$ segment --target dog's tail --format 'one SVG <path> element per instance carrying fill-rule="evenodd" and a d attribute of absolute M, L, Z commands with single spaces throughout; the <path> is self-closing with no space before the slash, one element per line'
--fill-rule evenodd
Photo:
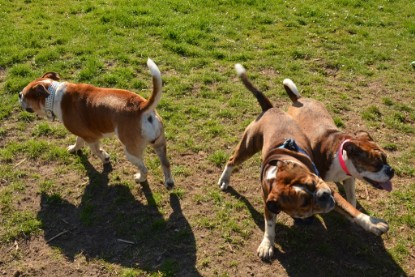
<path fill-rule="evenodd" d="M 290 79 L 284 79 L 283 82 L 284 87 L 288 95 L 293 103 L 297 101 L 301 96 L 294 82 Z"/>
<path fill-rule="evenodd" d="M 162 83 L 161 74 L 159 69 L 155 63 L 149 58 L 147 61 L 147 65 L 150 70 L 152 76 L 153 86 L 153 90 L 152 94 L 148 100 L 144 104 L 141 108 L 141 111 L 154 110 L 159 102 L 161 98 L 162 92 Z"/>
<path fill-rule="evenodd" d="M 236 64 L 235 67 L 237 74 L 240 78 L 247 89 L 252 92 L 254 96 L 255 96 L 261 107 L 263 112 L 267 111 L 269 109 L 273 108 L 273 106 L 269 99 L 260 91 L 256 88 L 253 85 L 249 80 L 246 74 L 246 71 L 244 67 L 240 64 Z"/>

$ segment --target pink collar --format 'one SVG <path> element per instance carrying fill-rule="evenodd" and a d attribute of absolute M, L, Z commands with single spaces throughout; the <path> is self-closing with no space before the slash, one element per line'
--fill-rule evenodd
<path fill-rule="evenodd" d="M 348 170 L 345 162 L 343 158 L 343 147 L 345 143 L 350 141 L 351 140 L 347 139 L 343 141 L 338 150 L 337 155 L 339 163 L 343 170 L 347 175 L 351 176 L 351 175 Z"/>

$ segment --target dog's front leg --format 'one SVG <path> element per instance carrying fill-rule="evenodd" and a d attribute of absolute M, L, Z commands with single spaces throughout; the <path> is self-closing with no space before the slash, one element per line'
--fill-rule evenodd
<path fill-rule="evenodd" d="M 344 179 L 343 184 L 346 196 L 347 201 L 354 207 L 356 207 L 356 203 L 355 184 L 355 178 L 353 177 L 350 178 L 345 180 Z"/>
<path fill-rule="evenodd" d="M 263 239 L 257 250 L 257 253 L 260 258 L 264 260 L 268 260 L 272 258 L 274 254 L 274 250 L 275 234 L 276 236 L 275 229 L 275 223 L 276 215 L 268 211 L 266 207 L 265 208 L 265 213 L 264 217 L 265 221 L 265 227 Z"/>
<path fill-rule="evenodd" d="M 73 145 L 68 146 L 67 151 L 72 154 L 76 153 L 79 150 L 85 145 L 85 141 L 81 137 L 77 137 L 76 141 L 77 142 Z"/>
<path fill-rule="evenodd" d="M 147 179 L 147 173 L 148 171 L 143 161 L 142 157 L 143 153 L 143 149 L 135 147 L 136 148 L 130 148 L 126 147 L 125 150 L 126 156 L 129 161 L 134 164 L 138 168 L 139 172 L 134 175 L 134 178 L 137 183 L 142 183 L 146 181 Z"/>
<path fill-rule="evenodd" d="M 96 142 L 88 144 L 93 154 L 94 154 L 99 157 L 104 164 L 106 164 L 110 162 L 110 158 L 109 154 L 100 147 L 99 141 Z"/>
<path fill-rule="evenodd" d="M 362 227 L 365 230 L 375 234 L 376 235 L 380 235 L 388 231 L 389 228 L 387 223 L 383 220 L 362 213 L 355 208 L 348 202 L 338 193 L 334 191 L 333 196 L 336 203 L 336 211 L 346 216 L 346 218 Z"/>

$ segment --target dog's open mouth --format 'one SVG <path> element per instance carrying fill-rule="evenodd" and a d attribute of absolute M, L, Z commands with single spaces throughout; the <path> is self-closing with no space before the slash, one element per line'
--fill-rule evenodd
<path fill-rule="evenodd" d="M 374 187 L 378 189 L 382 189 L 388 191 L 388 192 L 392 191 L 392 185 L 391 181 L 382 182 L 378 182 L 365 177 L 363 178 Z"/>

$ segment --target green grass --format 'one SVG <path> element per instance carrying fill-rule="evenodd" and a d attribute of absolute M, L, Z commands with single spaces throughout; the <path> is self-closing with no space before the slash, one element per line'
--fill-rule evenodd
<path fill-rule="evenodd" d="M 204 275 L 226 276 L 246 271 L 244 265 L 259 262 L 252 253 L 252 242 L 259 228 L 255 223 L 261 218 L 252 209 L 262 212 L 260 193 L 257 182 L 259 158 L 251 160 L 235 171 L 235 190 L 240 196 L 220 192 L 216 184 L 221 169 L 231 155 L 244 129 L 261 112 L 257 102 L 236 77 L 233 64 L 243 63 L 252 81 L 282 110 L 290 103 L 282 86 L 282 79 L 290 78 L 296 83 L 302 95 L 320 100 L 328 107 L 337 127 L 351 132 L 366 128 L 388 153 L 388 159 L 396 171 L 396 185 L 393 193 L 363 203 L 366 209 L 390 222 L 390 234 L 375 243 L 386 245 L 385 254 L 409 275 L 413 274 L 414 210 L 415 143 L 414 69 L 409 65 L 415 58 L 412 50 L 415 37 L 415 4 L 410 0 L 391 1 L 331 0 L 319 2 L 313 1 L 198 0 L 142 1 L 111 0 L 50 2 L 42 0 L 11 1 L 0 0 L 0 241 L 6 244 L 24 238 L 43 236 L 43 232 L 61 225 L 61 221 L 46 226 L 38 214 L 48 207 L 60 208 L 72 205 L 82 227 L 100 230 L 103 225 L 140 243 L 153 234 L 158 240 L 173 231 L 167 239 L 175 245 L 194 236 L 195 267 Z M 68 154 L 65 149 L 76 140 L 60 123 L 47 121 L 20 109 L 17 94 L 29 82 L 48 71 L 58 72 L 63 80 L 132 90 L 147 98 L 151 91 L 150 75 L 144 63 L 149 56 L 159 65 L 164 83 L 162 99 L 157 109 L 164 120 L 169 154 L 177 187 L 171 196 L 162 186 L 163 178 L 157 156 L 149 149 L 144 157 L 149 170 L 150 193 L 133 182 L 134 167 L 125 159 L 122 148 L 115 139 L 104 140 L 103 146 L 111 156 L 113 171 L 106 176 L 99 161 L 86 148 L 81 156 Z M 103 254 L 91 262 L 107 268 L 101 274 L 169 276 L 182 272 L 184 258 L 151 256 L 156 263 L 143 259 L 139 263 L 131 257 L 141 257 L 143 250 L 136 244 L 121 256 L 125 263 L 108 258 Z M 366 269 L 370 276 L 386 275 L 378 265 L 385 261 L 370 252 L 379 249 L 366 246 L 351 230 L 342 237 L 343 248 L 357 250 L 356 258 L 345 257 L 345 266 L 357 275 Z M 288 258 L 281 254 L 280 265 L 288 275 L 303 275 L 308 270 L 295 266 L 303 262 L 301 255 L 311 237 L 305 231 L 280 227 L 279 247 L 302 252 L 296 257 Z M 318 246 L 318 254 L 329 260 L 337 253 L 325 242 Z M 28 262 L 17 254 L 10 267 L 28 269 Z M 184 212 L 170 206 L 170 197 L 178 197 Z M 328 265 L 326 275 L 336 276 L 336 267 Z M 65 256 L 65 246 L 59 256 L 65 258 L 65 267 L 74 265 Z M 253 265 L 254 269 L 268 266 L 265 275 L 272 271 L 274 265 Z M 111 208 L 107 210 L 91 196 L 97 196 Z M 348 224 L 338 219 L 331 223 L 342 228 Z M 138 231 L 134 229 L 145 223 L 150 226 Z M 242 257 L 227 253 L 230 248 Z M 181 212 L 185 220 L 176 223 Z M 367 268 L 360 264 L 356 260 L 365 260 Z M 44 193 L 47 197 L 44 203 L 39 200 Z M 103 210 L 112 216 L 104 219 Z M 155 252 L 161 250 L 145 244 Z"/>

